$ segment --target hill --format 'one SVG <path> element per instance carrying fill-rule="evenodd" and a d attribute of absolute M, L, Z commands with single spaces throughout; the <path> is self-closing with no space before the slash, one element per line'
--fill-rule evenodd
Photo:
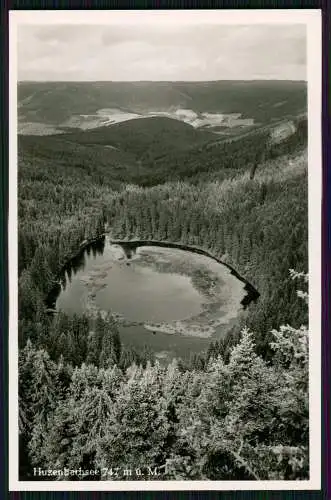
<path fill-rule="evenodd" d="M 32 168 L 31 175 L 39 169 L 38 165 L 47 170 L 50 168 L 54 177 L 64 173 L 76 176 L 78 171 L 89 176 L 93 182 L 110 184 L 114 189 L 125 183 L 131 183 L 143 186 L 150 186 L 173 180 L 200 179 L 202 174 L 210 179 L 230 177 L 242 170 L 250 170 L 266 159 L 294 152 L 306 143 L 307 123 L 306 117 L 293 121 L 293 131 L 273 145 L 271 139 L 277 127 L 268 126 L 239 135 L 235 138 L 215 138 L 214 134 L 168 118 L 157 117 L 132 120 L 109 127 L 100 127 L 96 129 L 48 136 L 19 136 L 18 147 L 21 164 Z"/>
<path fill-rule="evenodd" d="M 246 112 L 259 112 L 259 98 L 265 103 L 265 123 L 258 126 L 236 126 L 235 137 L 223 136 L 166 115 L 132 119 L 109 126 L 45 136 L 20 135 L 18 142 L 18 298 L 20 469 L 20 479 L 33 480 L 34 467 L 93 470 L 108 466 L 125 470 L 128 464 L 143 463 L 155 468 L 167 464 L 165 479 L 305 479 L 309 476 L 308 351 L 307 309 L 288 270 L 295 269 L 303 276 L 308 267 L 308 225 L 307 118 L 288 115 L 291 109 L 299 114 L 299 105 L 272 106 L 266 96 L 274 84 L 266 82 L 262 90 L 258 83 L 243 84 L 242 90 L 227 103 L 229 107 L 244 104 Z M 116 239 L 158 240 L 199 247 L 234 268 L 260 292 L 259 300 L 242 311 L 230 332 L 214 341 L 205 351 L 162 368 L 141 340 L 137 349 L 121 339 L 115 316 L 102 316 L 50 314 L 46 299 L 59 282 L 67 263 L 79 260 L 85 243 L 101 239 L 106 229 Z M 100 95 L 85 84 L 69 84 L 40 84 L 37 94 L 23 93 L 23 107 L 43 130 L 48 119 L 49 130 L 85 103 L 92 110 L 109 88 L 100 84 Z M 180 83 L 164 92 L 163 101 L 195 97 L 194 109 L 211 109 L 221 97 L 217 83 L 198 86 Z M 141 106 L 148 101 L 149 84 L 140 84 Z M 157 101 L 159 87 L 155 86 L 149 102 Z M 118 102 L 123 98 L 121 87 L 117 84 Z M 181 84 L 188 91 L 177 94 Z M 127 92 L 128 104 L 135 98 Z"/>
<path fill-rule="evenodd" d="M 166 117 L 153 117 L 149 118 L 136 119 L 116 124 L 110 127 L 100 127 L 95 129 L 63 135 L 61 139 L 68 140 L 81 144 L 87 144 L 110 145 L 119 149 L 133 153 L 138 157 L 145 157 L 147 149 L 150 156 L 167 152 L 171 148 L 176 151 L 182 150 L 209 142 L 215 139 L 214 133 L 203 130 L 197 130 L 188 124 Z"/>
<path fill-rule="evenodd" d="M 19 125 L 20 133 L 33 133 L 38 135 L 57 132 L 74 128 L 92 128 L 138 118 L 147 117 L 154 114 L 159 114 L 188 123 L 195 127 L 207 127 L 218 133 L 222 133 L 253 126 L 271 123 L 276 120 L 295 117 L 306 110 L 306 82 L 276 81 L 218 81 L 214 82 L 19 82 L 18 87 Z"/>

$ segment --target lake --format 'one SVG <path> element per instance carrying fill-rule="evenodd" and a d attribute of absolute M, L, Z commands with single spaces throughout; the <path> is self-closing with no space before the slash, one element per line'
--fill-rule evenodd
<path fill-rule="evenodd" d="M 106 315 L 109 311 L 116 317 L 123 344 L 141 348 L 148 346 L 160 360 L 168 360 L 176 356 L 187 358 L 194 352 L 199 352 L 208 347 L 210 342 L 225 335 L 243 309 L 243 303 L 247 302 L 247 284 L 225 265 L 210 257 L 173 244 L 169 247 L 164 241 L 161 246 L 156 242 L 127 242 L 115 243 L 107 238 L 90 244 L 74 259 L 67 265 L 61 281 L 61 289 L 56 301 L 56 309 L 70 314 L 83 313 L 93 316 L 99 313 Z"/>

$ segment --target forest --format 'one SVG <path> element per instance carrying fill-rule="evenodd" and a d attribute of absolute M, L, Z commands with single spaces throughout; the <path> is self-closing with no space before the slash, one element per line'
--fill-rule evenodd
<path fill-rule="evenodd" d="M 211 145 L 206 135 L 193 147 L 180 130 L 171 131 L 171 124 L 162 122 L 164 142 L 147 141 L 150 132 L 129 135 L 104 129 L 45 137 L 19 136 L 18 202 L 19 330 L 19 381 L 20 479 L 46 479 L 33 475 L 33 467 L 71 469 L 73 480 L 162 479 L 259 480 L 308 478 L 308 318 L 307 303 L 308 237 L 307 118 L 301 118 L 293 135 L 279 143 L 271 143 L 266 130 L 257 130 L 245 136 Z M 78 254 L 83 242 L 99 239 L 106 231 L 114 238 L 160 240 L 199 246 L 233 267 L 259 291 L 259 300 L 247 308 L 226 337 L 210 344 L 209 349 L 187 360 L 177 359 L 167 366 L 161 366 L 145 345 L 139 350 L 122 344 L 115 319 L 111 315 L 91 320 L 87 315 L 48 314 L 46 300 L 66 263 Z M 140 471 L 127 478 L 123 472 L 125 468 Z M 96 475 L 82 474 L 78 470 L 97 470 Z M 115 144 L 115 149 L 103 147 Z"/>

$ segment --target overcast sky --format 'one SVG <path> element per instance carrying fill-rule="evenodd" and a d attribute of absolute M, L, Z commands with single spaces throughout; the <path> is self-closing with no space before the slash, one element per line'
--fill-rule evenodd
<path fill-rule="evenodd" d="M 101 81 L 175 80 L 188 81 L 234 79 L 269 79 L 306 80 L 306 25 L 219 25 L 215 24 L 185 25 L 176 24 L 156 25 L 142 24 L 137 25 L 45 25 L 41 26 L 25 25 L 18 26 L 18 80 L 65 81 Z"/>

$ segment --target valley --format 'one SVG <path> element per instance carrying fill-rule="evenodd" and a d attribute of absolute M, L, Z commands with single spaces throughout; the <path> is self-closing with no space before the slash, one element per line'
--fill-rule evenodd
<path fill-rule="evenodd" d="M 73 466 L 118 463 L 123 459 L 134 462 L 144 456 L 152 465 L 170 463 L 165 479 L 196 478 L 253 479 L 252 474 L 232 459 L 232 451 L 241 447 L 243 456 L 261 478 L 306 478 L 308 473 L 307 364 L 308 310 L 297 289 L 306 291 L 307 281 L 299 283 L 294 270 L 305 275 L 308 268 L 308 185 L 306 90 L 305 82 L 217 82 L 80 82 L 23 82 L 18 84 L 19 112 L 18 149 L 18 320 L 21 412 L 21 476 L 31 480 L 31 464 Z M 215 439 L 224 444 L 224 456 L 200 448 L 200 436 L 206 436 L 209 448 Z M 145 436 L 142 444 L 136 447 L 139 431 Z M 297 468 L 288 465 L 288 457 L 300 463 Z M 286 449 L 279 459 L 277 445 Z M 301 354 L 297 359 L 291 354 L 294 349 Z"/>
<path fill-rule="evenodd" d="M 246 82 L 236 81 L 223 81 L 221 82 L 122 82 L 98 82 L 87 84 L 83 82 L 61 83 L 39 83 L 21 82 L 18 87 L 18 133 L 26 135 L 39 135 L 69 132 L 73 130 L 85 130 L 114 125 L 127 121 L 155 117 L 164 117 L 177 120 L 193 127 L 206 129 L 218 135 L 232 135 L 285 118 L 290 119 L 305 111 L 305 82 L 265 81 Z M 88 87 L 88 99 L 84 98 Z M 46 127 L 41 127 L 42 122 Z"/>

